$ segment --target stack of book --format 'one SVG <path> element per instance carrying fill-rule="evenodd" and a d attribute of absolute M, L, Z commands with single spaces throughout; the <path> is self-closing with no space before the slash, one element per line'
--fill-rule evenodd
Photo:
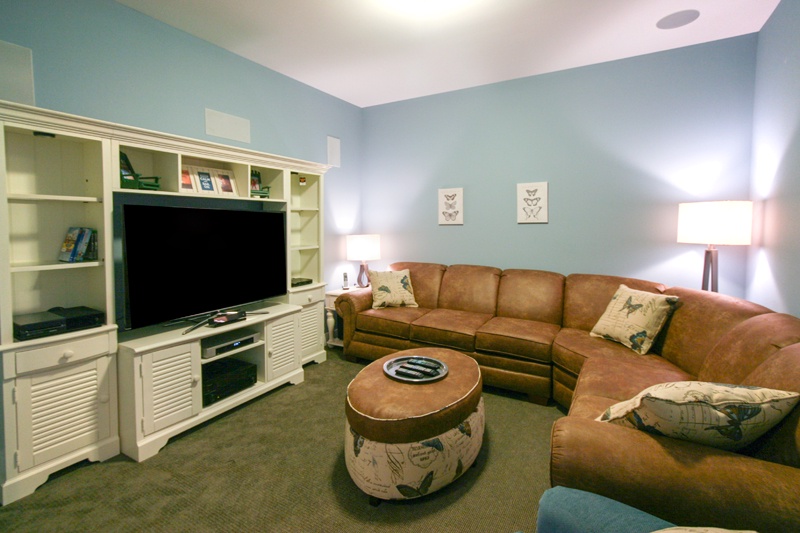
<path fill-rule="evenodd" d="M 73 262 L 92 261 L 97 260 L 97 231 L 91 228 L 81 227 L 70 227 L 62 245 L 58 260 L 62 262 Z"/>

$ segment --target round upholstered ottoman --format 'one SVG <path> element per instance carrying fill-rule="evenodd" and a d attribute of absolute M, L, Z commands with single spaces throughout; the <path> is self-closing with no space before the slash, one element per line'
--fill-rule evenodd
<path fill-rule="evenodd" d="M 453 350 L 434 348 L 424 348 L 398 352 L 379 359 L 368 365 L 352 381 L 347 388 L 345 443 L 345 459 L 348 472 L 357 486 L 375 500 L 394 500 L 420 497 L 444 487 L 462 475 L 474 462 L 482 446 L 484 427 L 484 409 L 481 395 L 482 381 L 479 367 L 474 359 Z M 384 374 L 384 363 L 405 356 L 415 356 L 439 360 L 447 365 L 449 373 L 437 381 L 414 383 L 399 381 Z"/>

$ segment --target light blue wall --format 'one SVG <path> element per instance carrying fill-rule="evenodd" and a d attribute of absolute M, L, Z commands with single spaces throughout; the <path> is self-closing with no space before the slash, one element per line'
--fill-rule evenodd
<path fill-rule="evenodd" d="M 755 109 L 753 174 L 753 194 L 762 215 L 757 226 L 759 243 L 751 248 L 747 297 L 779 311 L 785 311 L 800 317 L 800 283 L 797 270 L 800 262 L 800 3 L 794 0 L 783 0 L 759 35 Z"/>
<path fill-rule="evenodd" d="M 401 260 L 488 264 L 494 266 L 615 274 L 647 278 L 668 284 L 700 288 L 704 246 L 676 244 L 677 203 L 686 201 L 748 198 L 755 63 L 757 39 L 752 35 L 703 45 L 364 109 L 363 230 L 383 234 L 384 263 Z M 549 224 L 516 224 L 516 184 L 540 181 L 549 183 Z M 729 246 L 720 251 L 720 291 L 743 297 L 746 277 L 746 250 Z M 437 188 L 464 187 L 464 226 L 439 226 L 437 222 Z"/>
<path fill-rule="evenodd" d="M 323 163 L 327 163 L 327 135 L 341 138 L 342 166 L 330 170 L 326 178 L 326 208 L 348 201 L 348 191 L 358 191 L 361 126 L 361 109 L 228 52 L 110 0 L 0 0 L 0 40 L 33 49 L 36 105 L 41 107 L 149 129 Z M 251 120 L 251 144 L 207 136 L 205 132 L 205 107 Z M 326 228 L 326 236 L 332 245 L 338 244 L 337 228 Z"/>
<path fill-rule="evenodd" d="M 551 269 L 562 272 L 601 272 L 643 277 L 674 285 L 699 286 L 703 246 L 674 243 L 678 202 L 694 200 L 764 198 L 763 247 L 721 249 L 721 291 L 800 315 L 800 285 L 792 274 L 800 253 L 797 225 L 800 105 L 798 43 L 799 3 L 783 1 L 761 34 L 361 110 L 348 104 L 108 0 L 0 0 L 0 39 L 33 49 L 37 106 L 325 163 L 327 134 L 342 140 L 342 167 L 332 169 L 326 177 L 326 280 L 335 285 L 352 265 L 345 260 L 343 234 L 374 231 L 383 235 L 384 259 L 371 265 L 379 267 L 399 259 Z M 517 225 L 514 213 L 515 183 L 548 181 L 550 189 L 550 223 L 545 225 Z M 210 108 L 251 120 L 253 142 L 247 145 L 204 135 L 204 108 Z M 463 186 L 466 197 L 464 226 L 437 226 L 436 190 Z M 752 173 L 772 176 L 770 188 L 751 180 Z"/>

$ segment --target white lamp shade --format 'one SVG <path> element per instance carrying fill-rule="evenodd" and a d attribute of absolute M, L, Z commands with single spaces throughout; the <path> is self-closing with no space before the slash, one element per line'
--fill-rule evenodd
<path fill-rule="evenodd" d="M 380 235 L 376 234 L 369 234 L 365 235 L 348 235 L 346 239 L 347 249 L 347 260 L 352 261 L 370 261 L 380 259 Z"/>
<path fill-rule="evenodd" d="M 750 245 L 752 233 L 752 215 L 753 207 L 751 201 L 715 201 L 707 202 L 679 203 L 677 242 L 713 245 Z"/>

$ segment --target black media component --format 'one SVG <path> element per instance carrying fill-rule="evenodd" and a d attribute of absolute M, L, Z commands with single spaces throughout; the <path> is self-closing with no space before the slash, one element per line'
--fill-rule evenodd
<path fill-rule="evenodd" d="M 105 313 L 101 311 L 84 306 L 79 306 L 70 308 L 56 307 L 52 308 L 48 311 L 65 318 L 66 324 L 66 331 L 76 331 L 101 326 L 105 320 Z"/>
<path fill-rule="evenodd" d="M 232 356 L 205 364 L 202 368 L 202 378 L 203 408 L 237 393 L 254 385 L 257 380 L 257 368 L 255 364 L 236 359 Z"/>
<path fill-rule="evenodd" d="M 63 316 L 50 312 L 41 312 L 30 314 L 13 316 L 13 328 L 14 336 L 17 340 L 22 341 L 34 339 L 67 332 L 67 325 L 66 320 Z"/>

